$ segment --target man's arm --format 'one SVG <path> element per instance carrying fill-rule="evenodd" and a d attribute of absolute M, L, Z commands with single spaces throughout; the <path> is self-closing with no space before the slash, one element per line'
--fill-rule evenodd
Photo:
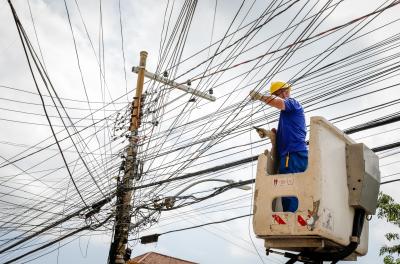
<path fill-rule="evenodd" d="M 273 95 L 267 96 L 268 95 L 263 95 L 260 93 L 253 90 L 254 91 L 251 91 L 249 95 L 252 100 L 259 100 L 264 102 L 271 106 L 272 106 L 281 110 L 285 110 L 285 101 L 281 98 L 277 96 Z"/>
<path fill-rule="evenodd" d="M 264 95 L 263 94 L 259 100 L 264 102 L 271 106 L 272 106 L 281 110 L 285 110 L 285 103 L 283 99 L 274 95 L 268 96 Z"/>

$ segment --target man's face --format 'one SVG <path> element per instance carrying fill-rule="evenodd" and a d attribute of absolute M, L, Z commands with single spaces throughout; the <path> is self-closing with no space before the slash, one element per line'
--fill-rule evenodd
<path fill-rule="evenodd" d="M 273 95 L 277 96 L 283 99 L 285 99 L 289 97 L 289 89 L 287 88 L 282 88 L 284 89 L 279 89 L 279 90 L 273 93 Z"/>

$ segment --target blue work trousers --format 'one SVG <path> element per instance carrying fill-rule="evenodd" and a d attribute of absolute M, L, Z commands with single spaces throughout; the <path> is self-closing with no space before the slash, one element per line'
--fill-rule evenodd
<path fill-rule="evenodd" d="M 298 173 L 303 172 L 307 169 L 308 163 L 308 151 L 301 151 L 297 152 L 293 152 L 286 155 L 280 157 L 280 160 L 278 173 L 281 174 Z M 292 195 L 288 197 L 282 197 L 282 201 L 283 211 L 288 212 L 295 212 L 298 207 L 298 199 Z"/>

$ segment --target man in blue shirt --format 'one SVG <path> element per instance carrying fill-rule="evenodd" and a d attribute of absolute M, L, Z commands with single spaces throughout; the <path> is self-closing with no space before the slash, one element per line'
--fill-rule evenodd
<path fill-rule="evenodd" d="M 288 83 L 280 81 L 271 82 L 270 91 L 270 95 L 263 95 L 257 92 L 252 91 L 250 94 L 251 100 L 259 100 L 269 105 L 281 110 L 279 119 L 278 128 L 276 132 L 277 155 L 279 163 L 278 166 L 278 173 L 283 174 L 303 172 L 306 170 L 308 163 L 308 153 L 305 140 L 306 134 L 306 129 L 304 111 L 300 103 L 294 99 L 290 97 L 291 87 Z M 298 199 L 295 197 L 282 197 L 282 201 L 283 211 L 295 212 L 298 207 Z"/>

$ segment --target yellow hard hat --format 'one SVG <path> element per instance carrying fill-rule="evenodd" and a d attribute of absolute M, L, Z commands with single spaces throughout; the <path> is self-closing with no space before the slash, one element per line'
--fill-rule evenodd
<path fill-rule="evenodd" d="M 270 94 L 272 94 L 279 90 L 280 89 L 285 88 L 289 88 L 289 89 L 291 88 L 290 84 L 287 83 L 282 81 L 274 81 L 276 82 L 271 82 L 270 90 Z"/>

